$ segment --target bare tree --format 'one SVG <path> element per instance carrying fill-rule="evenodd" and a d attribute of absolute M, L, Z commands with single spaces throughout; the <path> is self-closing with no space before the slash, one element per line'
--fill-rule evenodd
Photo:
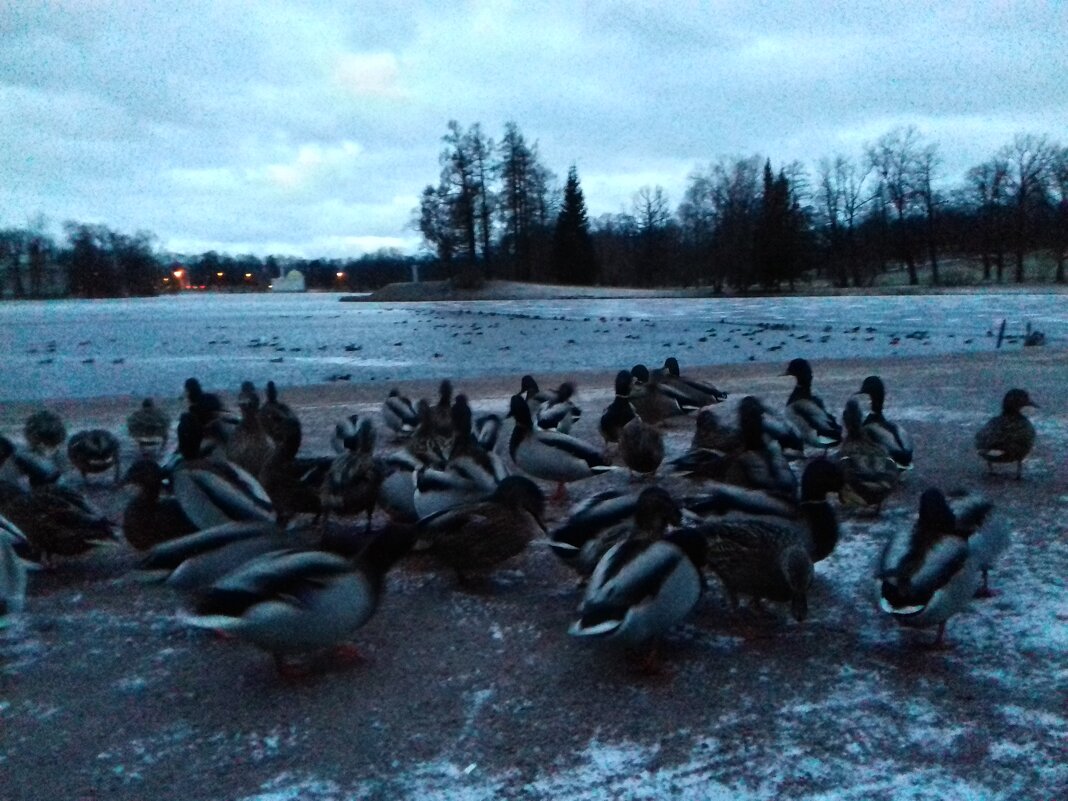
<path fill-rule="evenodd" d="M 868 161 L 879 177 L 884 203 L 889 203 L 895 212 L 899 253 L 900 257 L 907 267 L 910 286 L 919 283 L 906 220 L 916 199 L 917 167 L 921 145 L 919 132 L 914 126 L 895 129 L 885 134 L 874 144 L 867 148 Z"/>
<path fill-rule="evenodd" d="M 1055 155 L 1055 147 L 1045 135 L 1017 134 L 1012 143 L 1002 148 L 998 155 L 1007 165 L 1007 190 L 1012 200 L 1013 214 L 1013 235 L 1015 259 L 1015 281 L 1021 284 L 1024 280 L 1024 255 L 1036 211 L 1043 201 L 1046 188 L 1046 180 Z"/>
<path fill-rule="evenodd" d="M 1053 246 L 1056 265 L 1056 281 L 1063 284 L 1066 280 L 1065 263 L 1068 252 L 1068 146 L 1056 148 L 1050 165 L 1049 185 L 1053 212 Z"/>
<path fill-rule="evenodd" d="M 829 228 L 829 236 L 832 258 L 838 269 L 835 280 L 839 286 L 846 286 L 851 278 L 855 287 L 863 284 L 861 273 L 856 231 L 862 209 L 875 198 L 869 190 L 870 164 L 862 168 L 852 159 L 838 155 L 832 160 L 824 159 L 819 164 L 817 197 L 820 203 L 822 214 Z"/>
<path fill-rule="evenodd" d="M 922 148 L 917 155 L 916 168 L 916 193 L 922 204 L 925 220 L 925 236 L 931 272 L 931 283 L 936 286 L 940 284 L 937 244 L 937 209 L 941 202 L 941 197 L 934 186 L 941 163 L 937 144 L 931 143 Z"/>
<path fill-rule="evenodd" d="M 996 279 L 999 284 L 1003 281 L 1004 267 L 1004 251 L 1002 231 L 1002 220 L 1007 194 L 1006 188 L 1008 168 L 1008 164 L 1000 158 L 995 158 L 969 169 L 967 176 L 967 181 L 971 195 L 975 202 L 981 228 L 980 243 L 985 281 L 989 281 L 991 277 L 991 257 L 996 266 Z"/>

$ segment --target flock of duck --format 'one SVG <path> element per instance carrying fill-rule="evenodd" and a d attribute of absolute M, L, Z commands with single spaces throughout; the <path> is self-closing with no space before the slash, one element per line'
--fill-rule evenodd
<path fill-rule="evenodd" d="M 353 414 L 334 426 L 332 456 L 300 456 L 303 423 L 268 381 L 264 400 L 249 381 L 239 387 L 236 415 L 195 379 L 188 379 L 173 453 L 166 453 L 173 422 L 150 398 L 130 414 L 125 427 L 138 456 L 122 475 L 119 438 L 110 430 L 92 429 L 69 436 L 59 416 L 44 409 L 26 419 L 23 444 L 0 436 L 0 624 L 25 607 L 28 572 L 120 539 L 115 524 L 93 506 L 76 486 L 104 474 L 134 489 L 123 512 L 121 535 L 128 545 L 144 553 L 137 575 L 164 583 L 191 598 L 184 621 L 247 640 L 272 654 L 281 672 L 304 670 L 308 655 L 343 645 L 374 614 L 388 569 L 415 549 L 456 572 L 461 584 L 479 580 L 547 534 L 551 550 L 581 577 L 583 596 L 570 632 L 575 637 L 652 650 L 658 638 L 692 611 L 714 576 L 736 609 L 740 598 L 786 604 L 796 621 L 806 618 L 814 566 L 832 554 L 839 537 L 838 513 L 828 496 L 876 515 L 914 463 L 910 435 L 885 415 L 885 383 L 877 376 L 865 377 L 838 420 L 812 390 L 813 368 L 802 358 L 787 365 L 797 384 L 782 409 L 750 396 L 737 403 L 737 422 L 725 420 L 715 407 L 728 397 L 713 385 L 682 375 L 676 358 L 653 370 L 640 364 L 615 376 L 615 397 L 599 417 L 600 444 L 571 433 L 582 414 L 571 381 L 547 391 L 525 375 L 505 414 L 474 415 L 467 399 L 444 380 L 437 399 L 414 402 L 393 388 L 376 414 Z M 906 627 L 937 627 L 941 645 L 946 621 L 987 588 L 987 572 L 1008 542 L 1008 529 L 985 497 L 930 488 L 921 494 L 917 519 L 886 541 L 875 577 L 880 608 Z M 1025 390 L 1011 389 L 997 414 L 975 434 L 975 450 L 990 465 L 1015 463 L 1017 479 L 1036 436 L 1022 409 L 1035 405 Z M 546 504 L 564 500 L 568 485 L 613 470 L 632 478 L 578 503 L 553 531 L 545 530 Z M 686 452 L 665 460 L 665 422 L 695 413 L 694 439 Z M 693 494 L 673 493 L 653 481 L 658 471 L 692 478 Z M 327 526 L 330 518 L 366 518 L 365 524 Z M 497 443 L 506 417 L 514 422 L 506 447 Z M 393 439 L 390 448 L 375 450 L 383 430 Z M 550 499 L 532 478 L 556 485 Z M 375 510 L 383 511 L 388 521 L 373 528 Z"/>

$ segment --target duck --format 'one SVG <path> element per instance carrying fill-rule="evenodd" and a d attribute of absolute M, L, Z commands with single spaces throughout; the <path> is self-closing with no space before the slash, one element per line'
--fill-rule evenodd
<path fill-rule="evenodd" d="M 483 498 L 492 493 L 501 480 L 507 476 L 507 471 L 497 454 L 480 447 L 472 432 L 472 414 L 466 396 L 461 394 L 456 398 L 451 411 L 452 418 L 453 442 L 447 462 L 440 466 L 425 466 L 418 469 L 415 476 L 414 504 L 420 518 L 457 505 Z"/>
<path fill-rule="evenodd" d="M 56 556 L 77 556 L 103 545 L 114 544 L 115 538 L 114 527 L 104 514 L 77 491 L 57 484 L 36 487 L 29 491 L 9 482 L 0 482 L 0 513 L 21 530 L 35 551 L 40 552 L 42 565 L 52 565 Z"/>
<path fill-rule="evenodd" d="M 839 540 L 840 530 L 836 512 L 828 499 L 828 494 L 838 491 L 841 486 L 840 473 L 834 464 L 824 456 L 808 462 L 802 474 L 800 485 L 800 501 L 791 502 L 762 491 L 746 489 L 726 484 L 705 485 L 701 495 L 684 497 L 680 503 L 686 511 L 703 518 L 713 515 L 761 516 L 775 518 L 797 527 L 811 559 L 814 564 L 826 559 L 834 550 Z"/>
<path fill-rule="evenodd" d="M 452 413 L 453 395 L 454 389 L 450 380 L 446 379 L 439 384 L 439 395 L 437 403 L 432 406 L 430 416 L 433 431 L 440 441 L 448 444 L 443 446 L 443 450 L 448 450 L 453 434 Z"/>
<path fill-rule="evenodd" d="M 835 456 L 842 478 L 840 494 L 841 501 L 846 505 L 874 507 L 876 516 L 880 513 L 883 503 L 899 484 L 901 471 L 897 462 L 889 454 L 882 444 L 871 437 L 869 429 L 863 425 L 863 415 L 857 398 L 851 398 L 847 401 L 842 417 L 845 428 L 845 436 Z"/>
<path fill-rule="evenodd" d="M 398 388 L 394 387 L 389 392 L 388 396 L 382 404 L 380 412 L 386 427 L 393 432 L 398 438 L 409 437 L 419 423 L 419 415 L 411 400 L 402 394 Z"/>
<path fill-rule="evenodd" d="M 19 527 L 7 517 L 0 515 L 0 540 L 5 541 L 13 550 L 16 557 L 21 560 L 26 568 L 30 570 L 35 570 L 40 568 L 41 552 L 35 548 Z M 4 486 L 2 481 L 0 486 Z"/>
<path fill-rule="evenodd" d="M 126 418 L 126 424 L 127 432 L 136 445 L 140 454 L 148 457 L 157 458 L 163 453 L 169 438 L 171 421 L 169 415 L 157 406 L 152 398 L 145 398 L 139 407 Z"/>
<path fill-rule="evenodd" d="M 187 411 L 195 416 L 203 427 L 207 428 L 214 422 L 228 417 L 228 411 L 218 394 L 205 392 L 198 378 L 190 377 L 184 383 L 184 397 L 187 403 Z"/>
<path fill-rule="evenodd" d="M 797 622 L 805 621 L 808 613 L 808 593 L 813 577 L 812 558 L 800 528 L 790 521 L 772 517 L 730 515 L 720 518 L 708 519 L 699 527 L 707 541 L 707 563 L 710 571 L 722 581 L 732 605 L 737 610 L 740 595 L 748 596 L 758 604 L 765 600 L 789 604 L 792 615 Z"/>
<path fill-rule="evenodd" d="M 695 431 L 691 441 L 690 450 L 708 450 L 723 454 L 733 454 L 741 451 L 744 447 L 740 432 L 737 428 L 721 420 L 719 415 L 713 408 L 706 406 L 699 410 L 695 419 Z"/>
<path fill-rule="evenodd" d="M 638 415 L 648 423 L 657 424 L 669 419 L 696 411 L 704 405 L 697 402 L 692 398 L 663 385 L 658 374 L 652 374 L 644 364 L 638 364 L 632 368 L 631 373 L 634 380 L 630 397 L 631 402 Z"/>
<path fill-rule="evenodd" d="M 275 522 L 275 511 L 270 497 L 256 478 L 243 469 L 218 456 L 201 457 L 202 428 L 198 420 L 191 412 L 181 414 L 178 426 L 178 446 L 181 457 L 171 474 L 172 489 L 184 512 L 201 530 L 231 522 L 242 521 Z"/>
<path fill-rule="evenodd" d="M 112 470 L 114 479 L 114 484 L 118 484 L 121 471 L 119 439 L 109 431 L 102 429 L 90 429 L 77 432 L 69 440 L 67 446 L 67 458 L 82 476 L 83 482 L 88 483 L 88 475 L 101 473 Z"/>
<path fill-rule="evenodd" d="M 796 425 L 786 418 L 783 413 L 761 400 L 763 411 L 762 421 L 765 437 L 777 443 L 784 455 L 790 460 L 803 455 L 805 443 Z"/>
<path fill-rule="evenodd" d="M 634 648 L 648 644 L 664 634 L 688 615 L 700 601 L 704 586 L 701 570 L 705 560 L 706 540 L 696 529 L 678 529 L 670 532 L 651 530 L 636 531 L 612 546 L 598 562 L 587 585 L 579 610 L 579 618 L 568 628 L 571 636 Z M 646 493 L 659 488 L 648 488 Z"/>
<path fill-rule="evenodd" d="M 62 472 L 56 460 L 42 455 L 28 448 L 18 448 L 8 437 L 0 436 L 0 479 L 31 487 L 54 483 L 61 478 Z"/>
<path fill-rule="evenodd" d="M 302 433 L 299 421 L 291 419 L 277 429 L 274 449 L 258 475 L 259 483 L 270 499 L 276 513 L 279 525 L 284 526 L 297 514 L 312 514 L 317 523 L 321 518 L 322 506 L 321 487 L 334 461 L 331 457 L 298 458 L 298 454 L 302 441 Z"/>
<path fill-rule="evenodd" d="M 743 487 L 760 490 L 790 501 L 796 501 L 798 487 L 797 478 L 776 442 L 765 440 L 763 424 L 763 404 L 754 396 L 746 396 L 740 402 L 738 408 L 739 427 L 744 449 L 729 457 L 722 474 L 722 481 Z"/>
<path fill-rule="evenodd" d="M 607 461 L 600 450 L 585 441 L 561 432 L 540 430 L 534 427 L 529 408 L 520 394 L 511 397 L 509 416 L 513 418 L 515 423 L 509 444 L 509 452 L 514 463 L 522 470 L 533 477 L 555 482 L 558 487 L 553 499 L 560 499 L 566 495 L 566 484 L 615 469 Z"/>
<path fill-rule="evenodd" d="M 288 675 L 303 671 L 309 654 L 335 646 L 352 637 L 373 615 L 379 604 L 387 571 L 412 547 L 412 535 L 400 528 L 387 528 L 374 537 L 355 559 L 317 549 L 289 549 L 265 553 L 218 580 L 198 599 L 192 613 L 182 618 L 191 626 L 224 631 L 271 653 L 279 674 Z"/>
<path fill-rule="evenodd" d="M 162 542 L 197 531 L 197 526 L 184 512 L 179 501 L 173 497 L 161 497 L 166 475 L 164 469 L 152 458 L 141 458 L 131 465 L 123 478 L 122 484 L 135 487 L 135 493 L 125 507 L 123 517 L 123 534 L 127 542 L 137 550 L 145 550 Z"/>
<path fill-rule="evenodd" d="M 624 426 L 638 415 L 630 399 L 633 377 L 630 371 L 621 370 L 617 373 L 614 383 L 615 396 L 611 403 L 606 407 L 599 421 L 599 430 L 606 446 L 610 443 L 617 443 Z"/>
<path fill-rule="evenodd" d="M 728 393 L 721 391 L 710 383 L 686 378 L 681 375 L 680 366 L 676 357 L 672 356 L 666 358 L 661 373 L 661 385 L 681 394 L 700 407 L 721 403 L 727 399 Z"/>
<path fill-rule="evenodd" d="M 57 413 L 43 409 L 29 415 L 24 424 L 23 432 L 25 440 L 30 449 L 39 454 L 49 456 L 54 454 L 67 439 L 67 429 L 61 417 Z"/>
<path fill-rule="evenodd" d="M 462 583 L 466 583 L 473 574 L 484 574 L 523 552 L 531 540 L 544 534 L 545 497 L 541 489 L 528 478 L 521 476 L 506 476 L 485 499 L 458 505 L 432 514 L 419 520 L 420 536 L 429 541 L 429 552 L 438 560 L 455 570 Z"/>
<path fill-rule="evenodd" d="M 520 394 L 524 397 L 532 416 L 535 417 L 542 405 L 553 400 L 553 396 L 551 392 L 546 390 L 541 390 L 535 378 L 528 374 L 521 377 Z"/>
<path fill-rule="evenodd" d="M 557 390 L 548 392 L 548 399 L 541 403 L 535 413 L 535 420 L 539 428 L 547 430 L 556 430 L 562 433 L 569 433 L 574 424 L 581 418 L 582 410 L 574 403 L 575 383 L 568 381 L 561 383 Z"/>
<path fill-rule="evenodd" d="M 298 416 L 289 405 L 279 400 L 278 388 L 273 380 L 267 382 L 265 389 L 265 400 L 260 409 L 259 418 L 264 429 L 273 442 L 277 442 L 290 434 L 295 427 L 299 428 L 301 424 Z"/>
<path fill-rule="evenodd" d="M 16 553 L 13 544 L 6 538 L 0 535 L 0 629 L 4 628 L 11 620 L 11 616 L 20 613 L 24 607 L 27 584 L 27 577 L 26 566 Z"/>
<path fill-rule="evenodd" d="M 359 420 L 355 428 L 342 440 L 343 452 L 336 457 L 332 463 L 320 491 L 323 520 L 331 513 L 342 516 L 366 513 L 368 530 L 370 527 L 382 478 L 378 461 L 374 457 L 376 434 L 371 420 L 365 417 Z"/>
<path fill-rule="evenodd" d="M 493 452 L 496 448 L 497 443 L 503 423 L 501 416 L 494 413 L 485 413 L 480 415 L 475 419 L 473 424 L 475 439 L 478 445 L 487 452 Z"/>
<path fill-rule="evenodd" d="M 1035 442 L 1035 429 L 1030 420 L 1022 413 L 1022 409 L 1027 407 L 1038 408 L 1025 389 L 1015 388 L 1009 390 L 1003 398 L 1001 414 L 989 419 L 975 435 L 975 447 L 980 457 L 985 460 L 988 466 L 988 472 L 993 473 L 993 464 L 1017 462 L 1016 479 L 1020 480 L 1022 476 L 1022 462 L 1030 454 Z"/>
<path fill-rule="evenodd" d="M 634 473 L 645 476 L 652 476 L 661 465 L 665 452 L 663 436 L 656 427 L 646 423 L 637 415 L 621 428 L 619 441 L 620 455 L 624 465 Z"/>
<path fill-rule="evenodd" d="M 237 401 L 240 413 L 240 421 L 229 436 L 224 451 L 227 460 L 245 470 L 252 475 L 258 475 L 270 457 L 274 449 L 274 445 L 263 426 L 260 417 L 260 399 L 253 382 L 245 381 L 241 386 Z"/>
<path fill-rule="evenodd" d="M 870 397 L 871 410 L 863 422 L 864 429 L 870 439 L 883 447 L 901 470 L 913 470 L 913 442 L 906 430 L 898 424 L 887 420 L 883 412 L 885 400 L 885 384 L 879 376 L 872 375 L 865 378 L 858 393 Z"/>
<path fill-rule="evenodd" d="M 979 493 L 957 490 L 947 494 L 947 500 L 954 515 L 957 534 L 967 540 L 970 552 L 975 555 L 981 574 L 981 585 L 975 594 L 975 598 L 991 598 L 995 593 L 989 586 L 988 574 L 1001 554 L 1009 546 L 1011 537 L 1009 526 L 1004 516 L 998 513 L 994 504 L 985 496 Z"/>
<path fill-rule="evenodd" d="M 370 426 L 370 419 L 362 416 L 358 413 L 351 413 L 336 423 L 330 441 L 332 450 L 338 455 L 346 453 L 357 435 L 363 421 L 367 421 Z"/>
<path fill-rule="evenodd" d="M 793 376 L 796 380 L 796 384 L 787 401 L 786 408 L 787 417 L 796 427 L 806 445 L 825 450 L 841 442 L 841 428 L 835 418 L 827 410 L 822 400 L 812 393 L 811 387 L 813 376 L 811 366 L 807 360 L 795 357 L 788 365 L 784 375 Z"/>
<path fill-rule="evenodd" d="M 876 577 L 879 607 L 901 625 L 914 628 L 939 627 L 933 647 L 942 647 L 946 623 L 951 617 L 965 608 L 980 586 L 980 570 L 978 560 L 967 540 L 957 531 L 957 521 L 942 490 L 931 486 L 920 497 L 918 518 L 914 526 L 894 533 L 883 548 Z"/>
<path fill-rule="evenodd" d="M 227 523 L 170 539 L 151 546 L 138 564 L 135 573 L 136 578 L 145 583 L 162 583 L 180 592 L 193 593 L 207 589 L 213 583 L 261 554 L 286 548 L 305 547 L 314 544 L 299 532 L 283 531 L 272 523 L 252 521 Z"/>

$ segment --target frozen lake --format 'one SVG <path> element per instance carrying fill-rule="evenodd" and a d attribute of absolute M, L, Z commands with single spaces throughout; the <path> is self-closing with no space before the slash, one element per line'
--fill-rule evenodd
<path fill-rule="evenodd" d="M 1048 345 L 1062 348 L 1068 340 L 1068 299 L 1063 294 L 990 294 L 901 297 L 556 300 L 413 303 L 339 303 L 339 295 L 185 295 L 145 299 L 0 302 L 0 346 L 6 355 L 6 375 L 0 400 L 34 400 L 124 394 L 178 394 L 185 378 L 196 375 L 208 387 L 236 390 L 241 380 L 274 380 L 283 386 L 316 384 L 346 376 L 355 382 L 533 373 L 557 375 L 586 370 L 614 370 L 642 362 L 659 365 L 672 354 L 685 366 L 758 361 L 785 364 L 792 357 L 822 358 L 936 354 L 992 350 L 998 323 L 1007 318 L 1009 334 L 1021 335 L 1026 321 L 1046 334 Z"/>

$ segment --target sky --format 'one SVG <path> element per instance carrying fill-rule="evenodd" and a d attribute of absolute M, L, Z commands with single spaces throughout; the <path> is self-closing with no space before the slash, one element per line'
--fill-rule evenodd
<path fill-rule="evenodd" d="M 166 251 L 353 257 L 388 246 L 417 253 L 421 239 L 410 223 L 420 191 L 439 178 L 438 158 L 449 119 L 480 126 L 497 141 L 512 120 L 562 182 L 570 165 L 576 166 L 591 217 L 630 210 L 633 195 L 644 186 L 663 186 L 673 207 L 681 200 L 689 173 L 721 158 L 763 154 L 776 166 L 798 159 L 813 167 L 821 157 L 863 156 L 864 146 L 897 126 L 912 125 L 941 149 L 945 182 L 958 183 L 968 168 L 989 158 L 1018 132 L 1045 134 L 1068 145 L 1068 2 L 686 2 L 447 2 L 296 0 L 140 2 L 133 0 L 9 0 L 0 3 L 0 227 L 24 227 L 41 218 L 56 231 L 64 220 L 100 223 L 123 232 L 152 231 Z"/>

